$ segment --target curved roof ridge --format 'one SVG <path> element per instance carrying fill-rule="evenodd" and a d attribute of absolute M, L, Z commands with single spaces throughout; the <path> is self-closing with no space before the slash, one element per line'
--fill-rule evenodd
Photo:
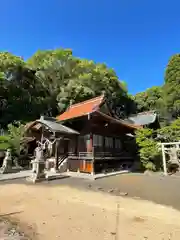
<path fill-rule="evenodd" d="M 129 115 L 129 117 L 133 117 L 139 115 L 152 114 L 157 114 L 156 111 L 157 110 L 148 110 L 150 111 L 145 111 L 137 113 L 136 113 Z"/>
<path fill-rule="evenodd" d="M 138 124 L 130 123 L 125 120 L 118 118 L 118 119 L 105 114 L 99 111 L 97 111 L 95 112 L 103 116 L 108 119 L 123 125 L 129 127 L 133 129 L 137 129 L 142 128 L 142 126 Z"/>
<path fill-rule="evenodd" d="M 73 104 L 70 106 L 68 107 L 71 108 L 76 107 L 80 105 L 84 105 L 83 104 L 95 101 L 98 99 L 103 98 L 101 100 L 105 99 L 104 98 L 104 95 L 102 95 L 86 100 L 85 101 Z"/>
<path fill-rule="evenodd" d="M 84 116 L 95 111 L 99 109 L 99 108 L 103 103 L 105 99 L 105 97 L 104 95 L 100 95 L 100 96 L 87 100 L 86 101 L 75 104 L 66 109 L 66 111 L 56 117 L 56 118 L 58 121 L 62 121 L 75 118 L 78 117 Z"/>

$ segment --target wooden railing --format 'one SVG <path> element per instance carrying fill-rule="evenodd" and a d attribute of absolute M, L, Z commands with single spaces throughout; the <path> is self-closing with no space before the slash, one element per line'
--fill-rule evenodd
<path fill-rule="evenodd" d="M 104 157 L 105 156 L 110 157 L 114 155 L 113 153 L 109 152 L 96 152 L 95 150 L 94 155 L 96 157 Z"/>
<path fill-rule="evenodd" d="M 71 159 L 78 160 L 76 159 L 82 160 L 80 159 L 85 160 L 87 160 L 85 159 L 89 160 L 93 159 L 93 153 L 91 152 L 79 152 L 78 154 L 69 152 L 68 154 L 68 158 Z"/>
<path fill-rule="evenodd" d="M 120 152 L 114 152 L 116 151 L 112 152 L 96 152 L 95 150 L 94 155 L 96 157 L 129 157 L 130 156 L 129 153 L 124 151 Z"/>
<path fill-rule="evenodd" d="M 111 158 L 121 158 L 119 159 L 124 158 L 124 159 L 131 158 L 132 158 L 128 152 L 123 152 L 124 151 L 120 152 L 79 152 L 79 154 L 68 153 L 68 157 L 74 159 L 90 160 L 94 158 L 104 159 L 106 158 L 110 159 Z"/>
<path fill-rule="evenodd" d="M 79 159 L 84 158 L 88 158 L 92 159 L 93 157 L 93 153 L 91 152 L 79 152 Z"/>

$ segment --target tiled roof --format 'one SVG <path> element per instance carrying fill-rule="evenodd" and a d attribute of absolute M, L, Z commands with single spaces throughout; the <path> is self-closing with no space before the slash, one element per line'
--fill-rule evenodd
<path fill-rule="evenodd" d="M 22 136 L 21 143 L 27 143 L 31 142 L 35 140 L 35 137 L 25 137 L 27 136 L 23 137 Z"/>
<path fill-rule="evenodd" d="M 24 127 L 26 129 L 24 130 L 29 129 L 33 124 L 34 126 L 34 121 L 32 121 L 27 123 L 26 123 Z"/>
<path fill-rule="evenodd" d="M 72 105 L 63 113 L 55 118 L 60 121 L 61 121 L 78 117 L 88 115 L 88 114 L 93 112 L 99 109 L 99 106 L 103 103 L 104 99 L 104 95 L 103 95 L 96 97 L 86 101 Z"/>
<path fill-rule="evenodd" d="M 59 123 L 53 120 L 54 119 L 50 120 L 48 117 L 47 119 L 44 117 L 42 117 L 38 120 L 35 121 L 37 122 L 44 125 L 48 128 L 53 132 L 58 132 L 64 134 L 70 134 L 77 135 L 80 133 L 76 131 Z"/>
<path fill-rule="evenodd" d="M 42 116 L 41 118 L 35 121 L 29 125 L 30 126 L 26 128 L 26 131 L 31 128 L 40 129 L 42 126 L 43 125 L 49 129 L 50 131 L 54 132 L 58 132 L 64 134 L 73 134 L 77 135 L 80 133 L 76 131 L 57 122 L 55 118 L 51 118 Z"/>
<path fill-rule="evenodd" d="M 156 118 L 157 118 L 157 114 L 153 111 L 148 111 L 150 112 L 143 112 L 136 114 L 138 115 L 133 115 L 128 118 L 131 122 L 132 120 L 132 123 L 139 125 L 148 125 L 155 122 Z"/>
<path fill-rule="evenodd" d="M 125 120 L 121 119 L 117 119 L 107 115 L 99 111 L 97 111 L 96 114 L 98 114 L 107 119 L 111 122 L 114 123 L 112 122 L 123 125 L 126 127 L 127 127 L 134 129 L 138 129 L 143 127 L 138 124 L 132 123 L 131 123 Z"/>

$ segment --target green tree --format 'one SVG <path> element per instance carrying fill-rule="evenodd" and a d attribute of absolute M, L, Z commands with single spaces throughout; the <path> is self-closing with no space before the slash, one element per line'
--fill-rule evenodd
<path fill-rule="evenodd" d="M 128 95 L 126 85 L 124 82 L 119 80 L 113 69 L 108 68 L 105 64 L 97 63 L 84 59 L 75 58 L 72 54 L 72 50 L 68 49 L 57 49 L 53 50 L 38 51 L 30 58 L 26 62 L 21 58 L 7 52 L 0 52 L 0 79 L 1 83 L 0 88 L 0 101 L 3 118 L 0 119 L 0 125 L 5 126 L 15 120 L 18 121 L 20 120 L 25 122 L 39 118 L 40 114 L 45 114 L 55 116 L 60 112 L 64 111 L 70 103 L 74 103 L 82 101 L 106 92 L 109 104 L 116 115 L 123 118 L 130 114 L 134 110 L 133 99 Z"/>
<path fill-rule="evenodd" d="M 0 136 L 0 150 L 4 150 L 3 151 L 7 150 L 7 149 L 12 147 L 12 145 L 10 143 L 10 139 L 8 135 L 4 135 L 6 136 Z"/>
<path fill-rule="evenodd" d="M 123 84 L 118 78 L 114 71 L 110 69 L 104 64 L 97 64 L 92 61 L 83 60 L 79 60 L 76 65 L 71 76 L 68 81 L 65 87 L 61 88 L 61 90 L 57 98 L 58 100 L 59 107 L 63 109 L 68 106 L 70 100 L 73 102 L 80 102 L 87 99 L 101 94 L 106 91 L 106 95 L 109 100 L 109 104 L 114 111 L 118 116 L 125 117 L 128 113 L 129 108 L 125 107 L 131 101 Z"/>
<path fill-rule="evenodd" d="M 14 152 L 14 154 L 19 156 L 20 154 L 21 149 L 22 145 L 21 146 L 21 141 L 23 137 L 25 132 L 25 128 L 24 125 L 19 122 L 14 122 L 13 124 L 9 124 L 8 127 L 8 131 L 9 143 L 11 144 L 13 152 Z"/>
<path fill-rule="evenodd" d="M 42 85 L 45 90 L 45 101 L 47 105 L 48 111 L 51 115 L 55 115 L 58 105 L 58 111 L 61 112 L 65 110 L 69 104 L 82 101 L 87 99 L 101 94 L 105 91 L 110 100 L 111 106 L 115 110 L 116 114 L 121 116 L 126 115 L 130 108 L 127 108 L 126 105 L 130 106 L 130 102 L 132 102 L 128 96 L 126 88 L 124 83 L 120 81 L 114 71 L 110 69 L 104 64 L 95 63 L 95 62 L 83 59 L 79 59 L 72 56 L 72 51 L 68 49 L 57 49 L 55 50 L 43 51 L 39 51 L 27 61 L 28 65 L 36 69 L 37 69 L 36 75 L 39 81 Z"/>
<path fill-rule="evenodd" d="M 26 62 L 24 62 L 22 58 L 18 57 L 6 52 L 0 52 L 0 70 L 1 72 L 0 77 L 1 81 L 0 92 L 0 101 L 2 114 L 3 118 L 0 119 L 0 123 L 4 128 L 9 123 L 13 122 L 15 120 L 21 120 L 28 121 L 35 118 L 39 117 L 39 113 L 43 110 L 43 103 L 40 89 L 42 89 L 40 84 L 37 80 L 35 74 L 37 72 L 32 69 L 28 68 Z"/>
<path fill-rule="evenodd" d="M 156 131 L 151 129 L 145 128 L 147 129 L 140 129 L 136 131 L 136 141 L 139 147 L 139 153 L 141 162 L 143 167 L 146 169 L 153 168 L 150 170 L 157 170 L 161 169 L 162 161 L 161 152 L 158 146 L 158 143 L 163 142 L 175 142 L 180 140 L 180 118 L 174 120 L 169 126 L 165 126 L 160 129 L 156 130 Z"/>
<path fill-rule="evenodd" d="M 157 136 L 157 140 L 161 141 L 162 142 L 173 142 L 180 141 L 180 118 L 179 118 L 175 120 L 168 126 L 166 126 L 162 128 L 157 131 L 158 135 Z"/>
<path fill-rule="evenodd" d="M 137 112 L 140 112 L 153 110 L 157 112 L 158 113 L 160 122 L 162 126 L 169 124 L 168 123 L 170 118 L 168 113 L 166 103 L 164 100 L 164 92 L 162 87 L 155 87 L 155 86 L 153 87 L 148 89 L 144 92 L 139 93 L 134 96 L 134 100 L 136 103 L 137 108 Z"/>
<path fill-rule="evenodd" d="M 24 60 L 20 57 L 14 55 L 8 52 L 0 52 L 0 72 L 2 72 L 6 73 L 12 68 L 19 66 L 24 66 L 25 64 Z"/>
<path fill-rule="evenodd" d="M 180 54 L 174 54 L 170 59 L 166 68 L 165 75 L 165 83 L 163 87 L 164 95 L 164 101 L 165 101 L 169 112 L 172 116 L 172 117 L 176 118 L 180 116 L 180 73 Z"/>
<path fill-rule="evenodd" d="M 134 100 L 136 101 L 137 105 L 137 109 L 139 112 L 153 110 L 158 110 L 160 111 L 162 107 L 163 97 L 162 88 L 160 87 L 155 87 L 155 86 L 153 87 L 148 89 L 144 92 L 143 92 L 136 94 Z"/>
<path fill-rule="evenodd" d="M 0 92 L 0 98 L 1 108 L 3 119 L 1 117 L 0 122 L 1 125 L 7 124 L 7 123 L 12 121 L 10 110 L 12 100 L 15 104 L 16 99 L 14 93 L 16 89 L 17 92 L 18 87 L 15 83 L 13 86 L 13 81 L 11 81 L 14 76 L 15 69 L 17 69 L 24 66 L 26 64 L 25 63 L 22 58 L 16 56 L 10 53 L 6 52 L 0 52 L 0 76 L 1 81 Z M 21 95 L 18 94 L 18 99 Z M 16 109 L 16 112 L 18 112 L 18 109 Z"/>
<path fill-rule="evenodd" d="M 59 61 L 59 68 L 63 67 L 65 62 L 66 62 L 68 58 L 72 56 L 72 51 L 71 49 L 67 49 L 57 48 L 59 49 L 49 50 L 39 50 L 31 57 L 27 60 L 27 64 L 30 68 L 35 69 L 45 69 L 55 61 Z"/>
<path fill-rule="evenodd" d="M 140 160 L 143 168 L 146 169 L 154 171 L 156 170 L 160 170 L 162 166 L 161 153 L 159 150 L 157 143 L 157 142 L 155 139 L 156 134 L 154 130 L 146 128 L 147 129 L 140 129 L 136 131 L 136 141 L 139 147 L 139 150 Z"/>

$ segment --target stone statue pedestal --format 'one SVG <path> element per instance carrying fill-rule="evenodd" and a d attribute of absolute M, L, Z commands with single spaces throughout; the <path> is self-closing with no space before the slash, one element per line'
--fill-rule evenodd
<path fill-rule="evenodd" d="M 0 169 L 0 174 L 3 174 L 12 173 L 12 167 L 7 165 L 5 166 L 4 164 Z"/>
<path fill-rule="evenodd" d="M 12 162 L 11 151 L 9 148 L 6 152 L 5 158 L 4 158 L 2 167 L 0 168 L 0 172 L 1 174 L 12 173 Z"/>
<path fill-rule="evenodd" d="M 35 159 L 36 160 L 31 161 L 33 168 L 31 176 L 27 178 L 27 181 L 35 183 L 46 179 L 46 175 L 44 171 L 45 167 L 45 162 L 41 160 L 42 161 L 39 161 Z"/>
<path fill-rule="evenodd" d="M 34 183 L 41 181 L 46 179 L 46 175 L 44 169 L 45 171 L 45 163 L 43 155 L 43 152 L 41 148 L 37 148 L 36 151 L 36 159 L 31 161 L 32 165 L 32 172 L 31 176 L 26 179 L 28 181 Z"/>

